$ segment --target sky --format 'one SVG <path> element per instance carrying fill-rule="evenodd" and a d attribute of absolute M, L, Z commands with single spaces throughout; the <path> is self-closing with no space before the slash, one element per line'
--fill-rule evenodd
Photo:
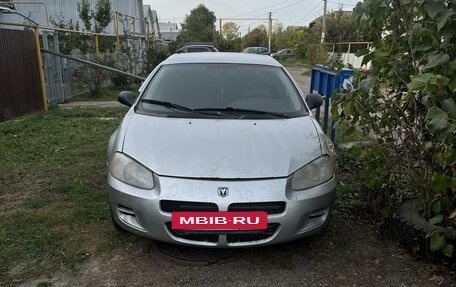
<path fill-rule="evenodd" d="M 156 10 L 158 14 L 160 22 L 171 22 L 182 23 L 186 15 L 190 14 L 190 11 L 200 4 L 204 4 L 209 10 L 214 12 L 217 19 L 249 18 L 262 19 L 268 19 L 268 12 L 272 12 L 272 18 L 277 20 L 273 21 L 274 26 L 277 22 L 287 26 L 308 26 L 309 22 L 323 14 L 323 0 L 230 0 L 143 0 L 144 4 L 150 5 L 152 10 Z M 339 5 L 343 5 L 343 10 L 352 10 L 359 0 L 327 0 L 327 11 L 338 10 Z M 249 29 L 253 29 L 259 25 L 263 24 L 267 24 L 267 20 L 230 20 L 240 26 L 239 31 L 244 35 Z M 229 21 L 229 20 L 222 20 L 222 24 Z M 218 29 L 219 22 L 216 23 Z"/>

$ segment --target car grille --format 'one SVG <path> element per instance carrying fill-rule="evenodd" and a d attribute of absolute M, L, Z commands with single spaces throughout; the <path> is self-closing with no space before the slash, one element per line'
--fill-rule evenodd
<path fill-rule="evenodd" d="M 169 231 L 176 237 L 189 240 L 204 242 L 217 242 L 219 238 L 219 234 L 226 234 L 228 243 L 236 243 L 253 241 L 257 241 L 266 239 L 270 237 L 276 232 L 280 225 L 281 224 L 275 223 L 269 223 L 266 230 L 244 230 L 226 231 L 204 230 L 172 230 L 172 222 L 166 222 L 166 225 Z"/>
<path fill-rule="evenodd" d="M 176 201 L 167 200 L 163 200 L 161 201 L 160 202 L 160 207 L 162 211 L 172 213 L 170 212 L 187 211 L 218 211 L 218 206 L 214 203 L 198 202 Z"/>
<path fill-rule="evenodd" d="M 229 205 L 228 210 L 229 211 L 264 211 L 268 213 L 266 214 L 278 214 L 284 212 L 285 208 L 285 202 L 260 202 L 252 203 L 248 202 L 250 203 L 234 203 Z"/>
<path fill-rule="evenodd" d="M 257 241 L 266 239 L 270 237 L 276 232 L 280 225 L 281 224 L 275 223 L 270 223 L 272 224 L 268 224 L 268 226 L 266 230 L 254 231 L 244 231 L 229 233 L 227 235 L 227 242 L 230 243 L 246 242 L 253 241 Z"/>
<path fill-rule="evenodd" d="M 203 231 L 199 231 L 177 230 L 173 230 L 172 227 L 172 223 L 170 222 L 166 222 L 166 225 L 169 231 L 176 237 L 189 240 L 205 242 L 217 242 L 219 238 L 219 234 L 213 233 Z"/>

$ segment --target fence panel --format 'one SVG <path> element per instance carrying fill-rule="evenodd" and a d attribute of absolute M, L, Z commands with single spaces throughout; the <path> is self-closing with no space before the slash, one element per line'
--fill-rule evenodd
<path fill-rule="evenodd" d="M 0 121 L 9 120 L 22 115 L 35 111 L 43 109 L 43 97 L 40 84 L 39 69 L 33 32 L 29 31 L 6 29 L 0 29 Z"/>

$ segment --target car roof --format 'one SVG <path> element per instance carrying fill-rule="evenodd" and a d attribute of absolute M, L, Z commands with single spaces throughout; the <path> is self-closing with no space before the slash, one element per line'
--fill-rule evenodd
<path fill-rule="evenodd" d="M 219 53 L 194 53 L 174 54 L 167 58 L 162 64 L 163 65 L 177 64 L 196 63 L 226 63 L 249 64 L 265 65 L 281 67 L 281 64 L 271 57 L 263 55 L 240 53 L 221 52 Z"/>
<path fill-rule="evenodd" d="M 182 46 L 184 47 L 214 47 L 214 45 L 210 44 L 189 44 L 187 45 Z"/>

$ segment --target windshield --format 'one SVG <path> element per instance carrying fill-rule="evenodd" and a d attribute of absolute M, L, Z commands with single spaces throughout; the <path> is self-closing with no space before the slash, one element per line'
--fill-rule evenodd
<path fill-rule="evenodd" d="M 274 115 L 284 117 L 295 117 L 308 115 L 307 110 L 299 93 L 289 77 L 282 68 L 270 66 L 233 64 L 204 64 L 177 64 L 162 66 L 145 90 L 137 107 L 143 113 L 156 113 L 167 116 L 190 117 L 208 117 L 210 112 L 234 116 L 241 118 L 263 118 Z M 172 107 L 169 103 L 180 107 Z M 205 113 L 197 112 L 203 110 L 207 111 Z"/>

